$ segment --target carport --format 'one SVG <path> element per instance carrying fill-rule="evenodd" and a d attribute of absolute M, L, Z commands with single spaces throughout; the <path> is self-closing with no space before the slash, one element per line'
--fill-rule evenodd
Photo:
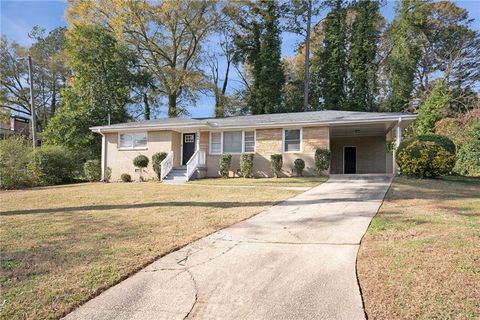
<path fill-rule="evenodd" d="M 405 127 L 409 125 L 412 121 L 408 120 L 377 120 L 373 119 L 367 123 L 363 122 L 347 124 L 330 125 L 330 136 L 331 164 L 330 173 L 335 174 L 394 174 L 396 170 L 394 160 L 394 152 L 388 150 L 387 144 L 394 143 L 398 144 L 401 139 L 401 133 Z"/>

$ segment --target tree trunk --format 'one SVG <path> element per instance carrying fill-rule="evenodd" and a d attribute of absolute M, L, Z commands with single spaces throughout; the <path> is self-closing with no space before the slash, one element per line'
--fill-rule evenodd
<path fill-rule="evenodd" d="M 178 115 L 177 104 L 176 97 L 176 93 L 172 93 L 168 95 L 168 116 L 171 117 L 177 117 Z"/>
<path fill-rule="evenodd" d="M 146 120 L 150 120 L 150 108 L 148 100 L 148 97 L 146 93 L 143 94 L 144 110 L 144 119 Z"/>

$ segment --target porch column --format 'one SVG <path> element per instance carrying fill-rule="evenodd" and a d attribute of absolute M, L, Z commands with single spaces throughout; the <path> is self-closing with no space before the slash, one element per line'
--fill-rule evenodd
<path fill-rule="evenodd" d="M 196 132 L 195 138 L 196 136 L 195 147 L 195 151 L 199 150 L 200 148 L 200 132 L 198 129 Z"/>
<path fill-rule="evenodd" d="M 102 135 L 101 154 L 101 181 L 104 181 L 105 179 L 106 161 L 106 141 L 105 136 L 104 134 L 100 132 L 101 136 Z"/>
<path fill-rule="evenodd" d="M 400 116 L 396 128 L 396 140 L 395 142 L 396 146 L 393 159 L 394 163 L 394 168 L 396 168 L 396 172 L 398 176 L 400 173 L 400 169 L 395 160 L 396 158 L 396 151 L 398 148 L 401 142 L 402 137 L 401 126 L 401 122 L 402 120 Z"/>

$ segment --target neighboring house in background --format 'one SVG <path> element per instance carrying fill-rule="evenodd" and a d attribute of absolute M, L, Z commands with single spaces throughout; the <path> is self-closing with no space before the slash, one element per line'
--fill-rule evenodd
<path fill-rule="evenodd" d="M 237 116 L 222 118 L 191 119 L 183 118 L 171 118 L 93 127 L 91 130 L 102 135 L 102 172 L 107 167 L 112 168 L 112 180 L 118 180 L 122 173 L 128 173 L 135 177 L 135 169 L 132 163 L 136 155 L 143 154 L 149 157 L 158 152 L 165 152 L 169 155 L 163 163 L 163 174 L 167 180 L 183 180 L 201 176 L 218 177 L 219 158 L 223 154 L 232 154 L 231 176 L 238 175 L 240 154 L 245 153 L 254 153 L 254 176 L 259 177 L 270 177 L 273 173 L 270 166 L 270 155 L 275 154 L 283 154 L 283 175 L 293 175 L 294 160 L 301 157 L 305 162 L 305 175 L 315 175 L 315 165 L 314 156 L 316 148 L 326 148 L 331 150 L 332 158 L 330 172 L 336 174 L 348 173 L 352 174 L 375 173 L 393 174 L 395 170 L 393 155 L 387 152 L 386 141 L 401 140 L 400 132 L 416 119 L 416 115 L 407 113 L 374 113 L 326 110 L 310 112 L 258 115 Z M 149 177 L 154 178 L 155 174 L 150 163 L 147 172 Z"/>
<path fill-rule="evenodd" d="M 30 133 L 30 119 L 19 116 L 13 115 L 10 118 L 10 123 L 0 123 L 0 137 L 3 139 L 9 136 L 13 135 L 29 137 Z"/>

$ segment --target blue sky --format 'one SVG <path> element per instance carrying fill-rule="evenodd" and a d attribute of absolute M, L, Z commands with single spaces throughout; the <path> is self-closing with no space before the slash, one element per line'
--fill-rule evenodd
<path fill-rule="evenodd" d="M 0 0 L 0 33 L 7 36 L 8 39 L 13 40 L 23 45 L 29 45 L 32 40 L 28 38 L 28 34 L 35 25 L 39 25 L 47 30 L 47 32 L 56 27 L 66 25 L 64 18 L 64 11 L 68 5 L 64 1 L 20 0 Z M 197 106 L 190 109 L 191 115 L 199 117 L 212 115 L 214 101 L 212 97 L 202 97 L 199 101 Z M 468 1 L 453 1 L 458 5 L 468 10 L 471 18 L 475 19 L 474 27 L 480 30 L 480 0 L 470 0 Z M 298 43 L 302 40 L 299 36 L 285 32 L 282 36 L 282 56 L 289 56 L 293 55 Z M 387 1 L 382 8 L 382 14 L 390 21 L 393 17 L 395 5 L 395 1 Z M 234 75 L 232 81 L 239 80 Z M 164 115 L 163 109 L 162 115 Z"/>

